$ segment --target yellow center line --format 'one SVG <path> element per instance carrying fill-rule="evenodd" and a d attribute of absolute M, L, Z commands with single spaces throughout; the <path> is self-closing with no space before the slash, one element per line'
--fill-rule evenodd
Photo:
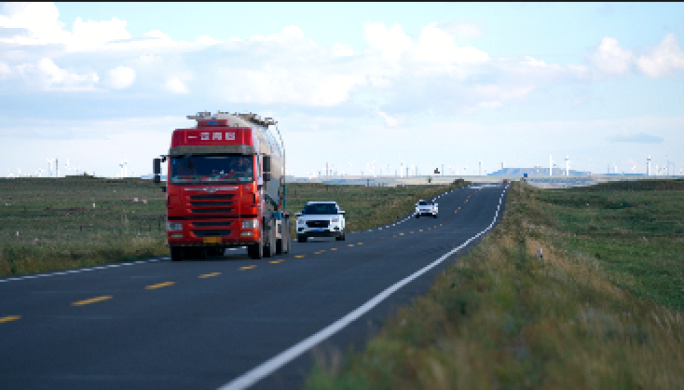
<path fill-rule="evenodd" d="M 251 265 L 249 266 L 240 267 L 240 270 L 247 270 L 252 269 L 258 266 L 254 265 Z"/>
<path fill-rule="evenodd" d="M 101 297 L 97 297 L 72 303 L 73 306 L 80 306 L 98 302 L 110 299 L 113 297 L 111 296 L 99 296 Z"/>
<path fill-rule="evenodd" d="M 275 264 L 279 263 L 285 260 L 281 259 L 277 259 L 279 260 L 270 261 L 270 263 Z"/>
<path fill-rule="evenodd" d="M 348 247 L 352 247 L 355 245 L 353 244 L 349 244 Z"/>
<path fill-rule="evenodd" d="M 323 252 L 318 251 L 320 252 L 314 252 L 314 254 L 320 254 Z"/>
<path fill-rule="evenodd" d="M 415 231 L 410 231 L 410 234 L 413 234 L 414 232 Z"/>
<path fill-rule="evenodd" d="M 217 276 L 221 274 L 220 272 L 213 272 L 215 273 L 204 274 L 199 276 L 198 278 L 207 278 Z"/>
<path fill-rule="evenodd" d="M 399 235 L 404 235 L 404 233 L 400 233 Z"/>
<path fill-rule="evenodd" d="M 175 284 L 175 282 L 163 282 L 165 283 L 161 283 L 154 285 L 147 286 L 146 289 L 156 289 L 161 288 Z"/>
<path fill-rule="evenodd" d="M 393 237 L 397 237 L 397 235 L 393 235 Z"/>
<path fill-rule="evenodd" d="M 21 316 L 15 315 L 11 316 L 1 317 L 0 319 L 0 323 L 8 322 L 17 320 L 21 319 Z"/>
<path fill-rule="evenodd" d="M 304 255 L 296 255 L 295 258 L 303 258 L 306 256 Z"/>
<path fill-rule="evenodd" d="M 363 245 L 363 242 L 360 242 L 356 245 Z"/>
<path fill-rule="evenodd" d="M 421 232 L 423 232 L 423 229 L 418 230 Z"/>
<path fill-rule="evenodd" d="M 331 248 L 331 250 L 337 250 L 337 248 Z"/>

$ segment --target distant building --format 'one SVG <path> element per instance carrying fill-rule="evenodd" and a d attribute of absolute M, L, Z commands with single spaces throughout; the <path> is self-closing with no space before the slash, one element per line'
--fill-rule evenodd
<path fill-rule="evenodd" d="M 529 176 L 549 176 L 549 168 L 547 167 L 536 166 L 532 168 L 505 168 L 491 173 L 487 176 L 517 176 L 521 177 L 525 174 Z M 591 175 L 591 172 L 577 171 L 571 169 L 569 172 L 569 176 L 587 176 Z M 553 170 L 553 176 L 565 176 L 565 168 L 554 167 Z"/>

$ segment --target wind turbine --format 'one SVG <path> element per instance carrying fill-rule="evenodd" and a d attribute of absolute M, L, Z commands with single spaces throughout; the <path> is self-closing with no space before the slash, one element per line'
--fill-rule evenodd
<path fill-rule="evenodd" d="M 565 158 L 566 166 L 566 172 L 565 176 L 568 177 L 569 175 L 569 168 L 570 164 L 569 155 L 566 154 L 566 160 Z"/>
<path fill-rule="evenodd" d="M 67 175 L 69 175 L 70 171 L 69 160 L 67 157 L 67 163 L 66 161 L 65 167 L 67 170 Z"/>
<path fill-rule="evenodd" d="M 121 169 L 120 173 L 120 177 L 123 178 L 124 170 L 123 171 L 124 166 L 124 162 L 122 160 L 121 163 L 119 165 Z"/>
<path fill-rule="evenodd" d="M 553 162 L 552 155 L 550 155 L 549 166 L 549 176 L 553 176 Z"/>
<path fill-rule="evenodd" d="M 46 159 L 46 160 L 49 164 L 49 175 L 52 176 L 52 165 L 55 161 L 55 159 Z"/>
<path fill-rule="evenodd" d="M 42 173 L 43 169 L 42 171 L 42 168 L 39 168 L 38 171 L 38 177 L 41 177 Z"/>
<path fill-rule="evenodd" d="M 128 162 L 126 158 L 124 161 L 124 177 L 127 177 L 127 166 Z"/>

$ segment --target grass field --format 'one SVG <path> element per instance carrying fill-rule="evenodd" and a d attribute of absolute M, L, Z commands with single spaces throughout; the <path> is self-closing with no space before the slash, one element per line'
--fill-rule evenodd
<path fill-rule="evenodd" d="M 137 259 L 168 254 L 165 227 L 166 217 L 165 194 L 149 180 L 131 179 L 109 179 L 87 177 L 33 178 L 0 179 L 0 260 L 0 276 L 17 275 Z M 288 184 L 288 210 L 293 214 L 301 209 L 306 202 L 312 200 L 336 200 L 347 213 L 348 231 L 362 230 L 391 222 L 411 211 L 417 199 L 433 196 L 454 186 L 432 185 L 397 187 L 334 186 L 318 184 Z"/>
<path fill-rule="evenodd" d="M 610 389 L 684 389 L 684 318 L 681 311 L 684 293 L 681 246 L 682 182 L 612 183 L 594 187 L 559 191 L 542 191 L 518 182 L 513 184 L 508 197 L 503 221 L 470 253 L 439 276 L 430 291 L 396 313 L 362 351 L 349 351 L 340 359 L 341 351 L 318 351 L 317 365 L 308 378 L 307 389 L 411 389 L 498 388 L 563 389 L 591 388 Z M 543 248 L 543 258 L 539 260 L 535 254 L 538 248 Z"/>

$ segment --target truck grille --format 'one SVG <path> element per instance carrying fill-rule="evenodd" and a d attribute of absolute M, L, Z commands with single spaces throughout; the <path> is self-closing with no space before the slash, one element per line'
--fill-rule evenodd
<path fill-rule="evenodd" d="M 216 229 L 214 230 L 195 230 L 194 229 L 193 234 L 198 237 L 207 237 L 226 236 L 230 235 L 231 231 L 232 230 L 224 229 Z"/>
<path fill-rule="evenodd" d="M 232 222 L 192 222 L 193 227 L 223 227 L 230 226 Z"/>
<path fill-rule="evenodd" d="M 308 227 L 313 228 L 324 228 L 329 226 L 329 220 L 316 220 L 312 221 L 307 221 L 306 223 Z"/>
<path fill-rule="evenodd" d="M 229 206 L 233 204 L 233 202 L 190 202 L 191 206 L 196 207 L 216 206 Z"/>
<path fill-rule="evenodd" d="M 192 200 L 229 200 L 233 198 L 235 196 L 232 194 L 223 194 L 219 195 L 194 195 L 190 196 L 191 201 Z"/>
<path fill-rule="evenodd" d="M 222 209 L 191 209 L 192 214 L 193 213 L 227 213 L 231 212 L 234 208 L 226 208 Z"/>

